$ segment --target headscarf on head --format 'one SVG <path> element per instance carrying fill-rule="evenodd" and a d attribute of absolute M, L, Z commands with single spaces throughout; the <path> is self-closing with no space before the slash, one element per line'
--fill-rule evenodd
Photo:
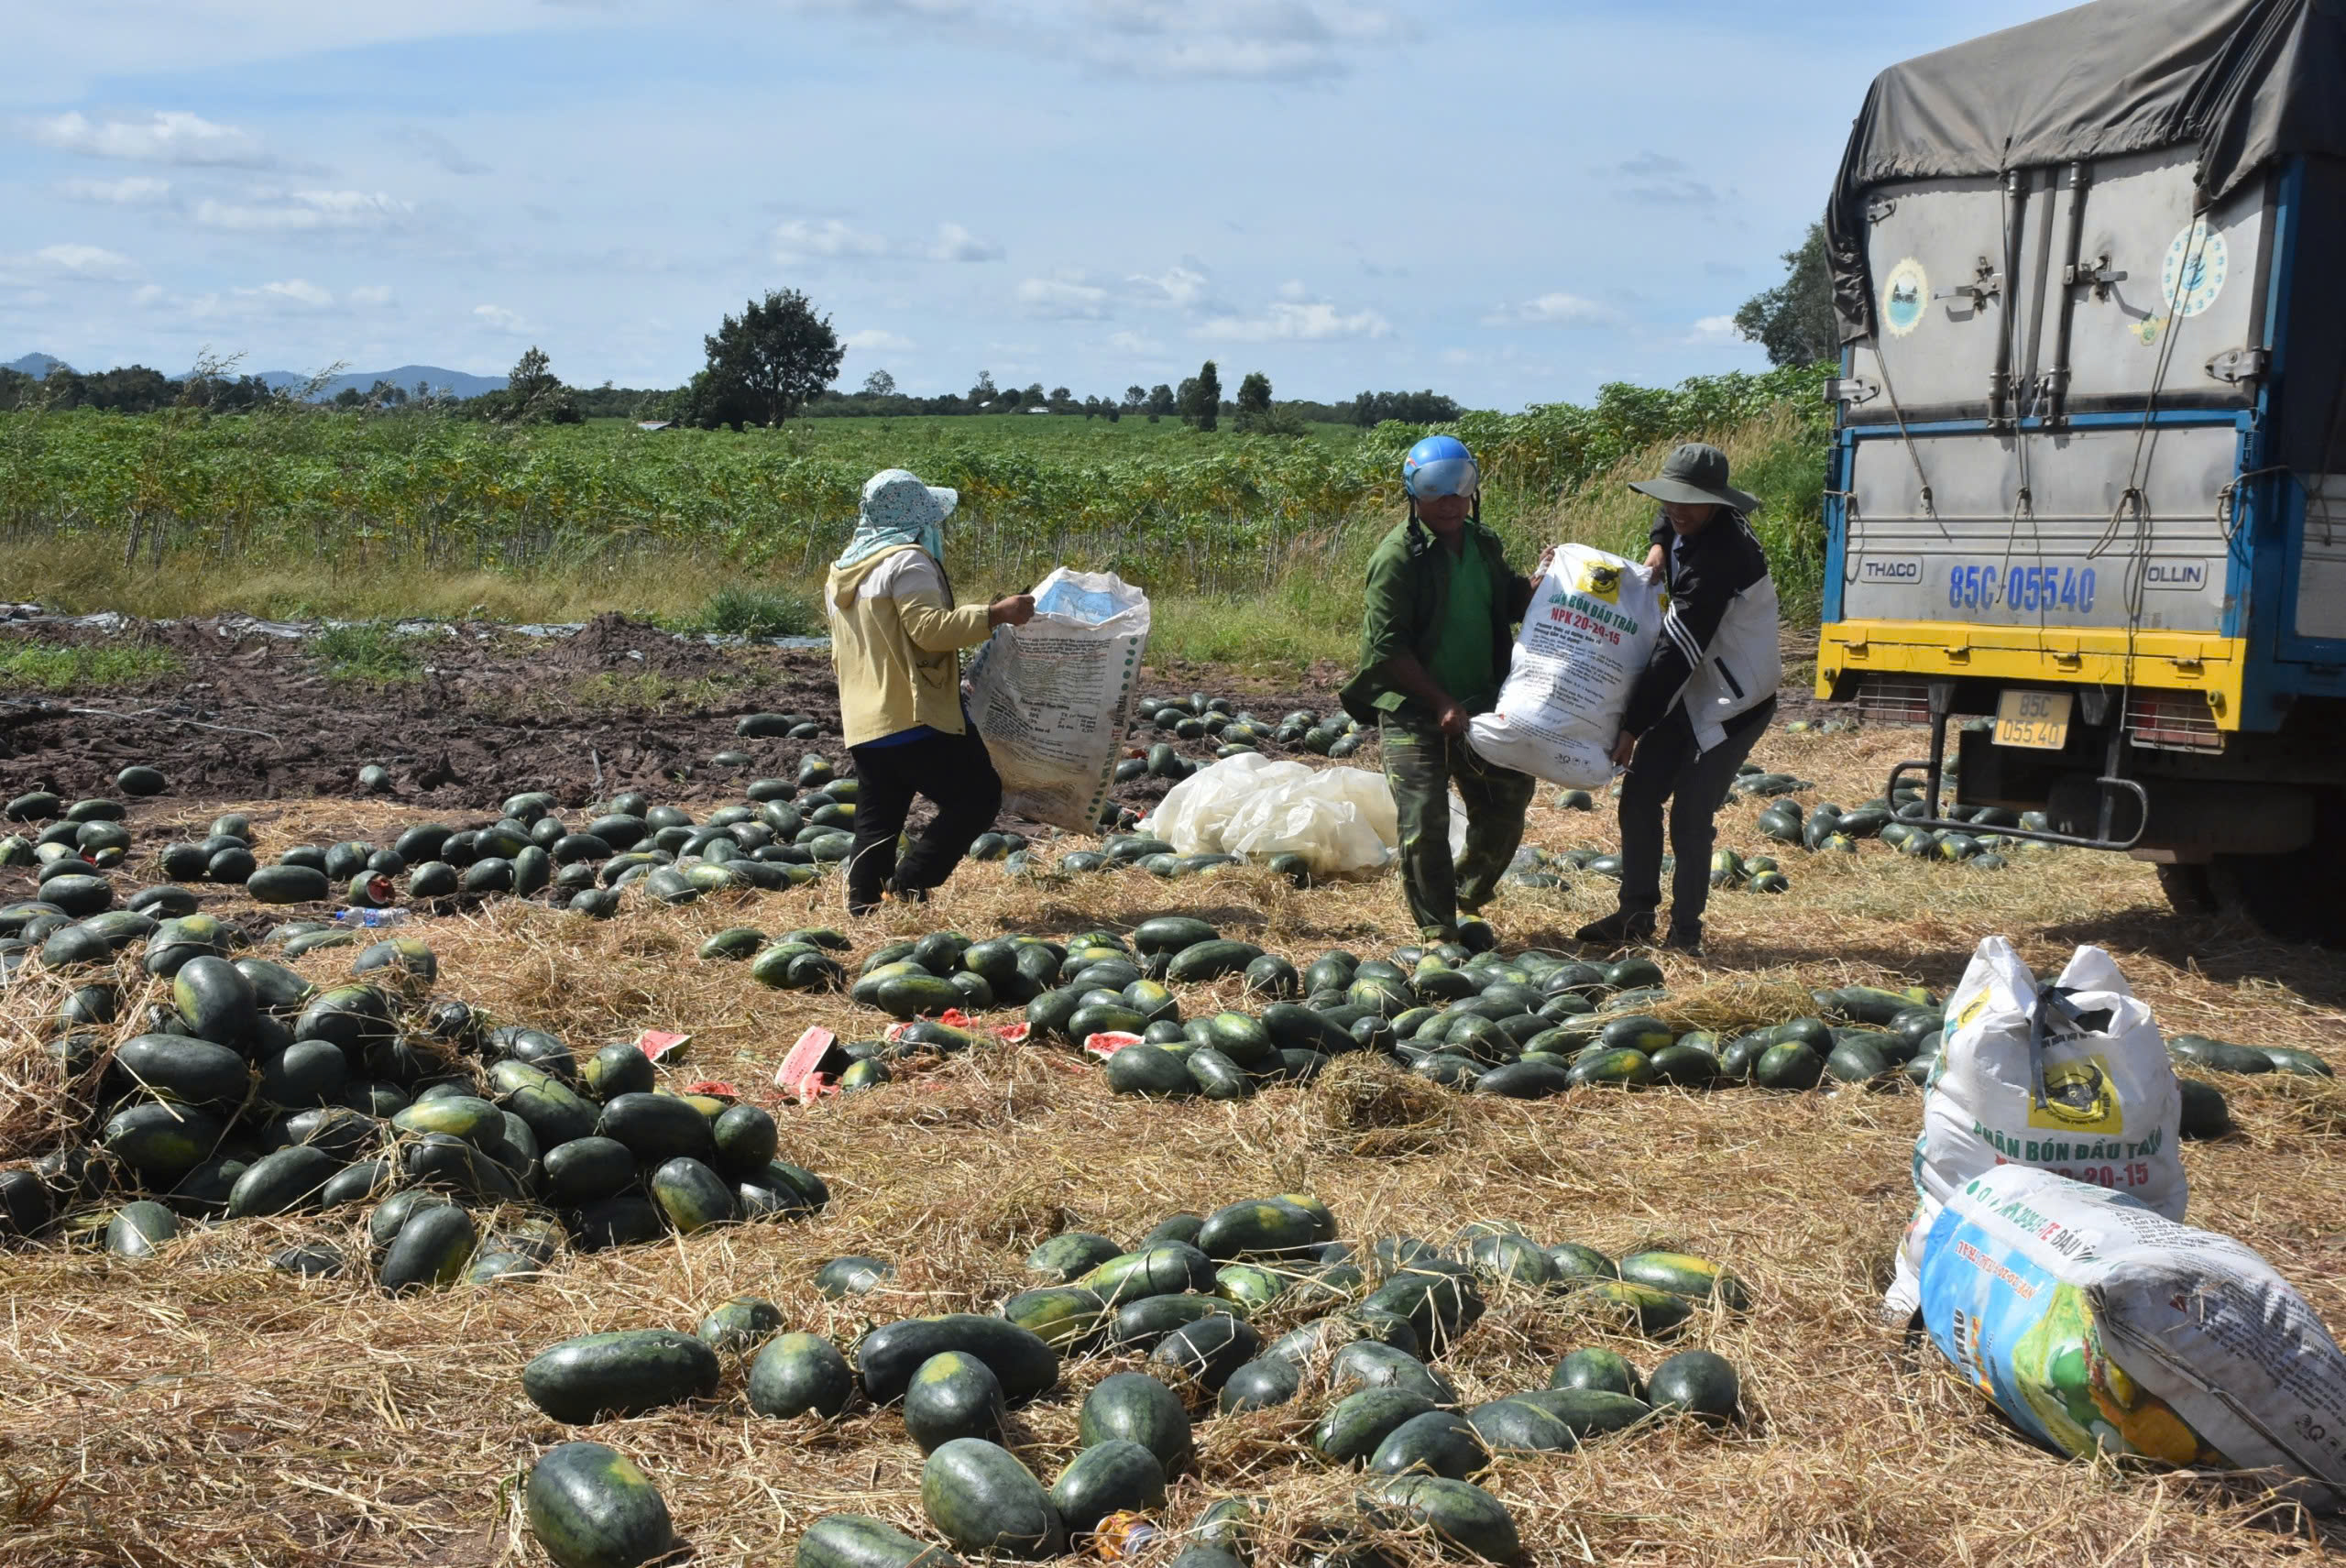
<path fill-rule="evenodd" d="M 899 468 L 882 471 L 868 480 L 862 490 L 857 529 L 833 566 L 834 571 L 847 568 L 884 550 L 907 545 L 918 546 L 942 565 L 942 524 L 958 505 L 958 491 L 948 488 L 926 486 L 913 473 Z"/>

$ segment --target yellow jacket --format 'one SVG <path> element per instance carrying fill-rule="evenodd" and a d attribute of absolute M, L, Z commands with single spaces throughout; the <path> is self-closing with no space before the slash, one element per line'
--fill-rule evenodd
<path fill-rule="evenodd" d="M 985 643 L 991 633 L 989 605 L 957 608 L 941 568 L 924 550 L 906 544 L 828 573 L 824 598 L 832 639 L 831 656 L 839 692 L 845 743 L 850 747 L 921 725 L 955 736 L 964 731 L 958 652 Z"/>

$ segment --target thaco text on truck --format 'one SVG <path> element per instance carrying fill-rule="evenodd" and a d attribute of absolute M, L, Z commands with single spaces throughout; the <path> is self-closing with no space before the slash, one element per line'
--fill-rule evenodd
<path fill-rule="evenodd" d="M 1918 784 L 1933 823 L 1953 800 L 2022 813 L 2023 833 L 2154 861 L 2178 905 L 2236 908 L 2287 938 L 2346 938 L 2346 14 L 2330 0 L 2103 0 L 1893 67 L 1875 81 L 1851 137 L 1825 224 L 1844 346 L 1825 514 L 1829 552 L 1816 689 L 1874 718 L 1930 725 L 1929 758 L 1899 769 L 1891 785 Z"/>

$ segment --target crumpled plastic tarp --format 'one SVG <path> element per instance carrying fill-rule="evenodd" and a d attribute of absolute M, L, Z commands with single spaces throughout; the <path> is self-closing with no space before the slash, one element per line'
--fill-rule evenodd
<path fill-rule="evenodd" d="M 1301 856 L 1315 876 L 1329 876 L 1380 869 L 1391 861 L 1398 839 L 1398 814 L 1390 789 L 1380 773 L 1343 766 L 1318 768 L 1244 752 L 1211 764 L 1173 787 L 1144 826 L 1184 854 L 1221 852 L 1257 858 L 1289 852 Z M 1453 855 L 1464 850 L 1464 807 L 1453 791 L 1450 836 Z"/>

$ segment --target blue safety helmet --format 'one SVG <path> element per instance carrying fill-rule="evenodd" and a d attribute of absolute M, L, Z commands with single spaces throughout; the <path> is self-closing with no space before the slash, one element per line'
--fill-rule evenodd
<path fill-rule="evenodd" d="M 1404 484 L 1412 500 L 1442 496 L 1479 496 L 1479 468 L 1469 448 L 1455 436 L 1437 435 L 1423 438 L 1409 450 L 1403 463 Z"/>

